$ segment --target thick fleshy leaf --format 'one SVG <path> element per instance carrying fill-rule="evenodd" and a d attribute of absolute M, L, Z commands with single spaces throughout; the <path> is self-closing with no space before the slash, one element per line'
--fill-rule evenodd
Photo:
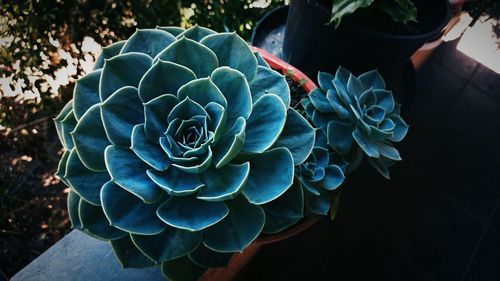
<path fill-rule="evenodd" d="M 340 186 L 343 182 L 345 178 L 343 172 L 339 166 L 335 165 L 330 165 L 326 167 L 325 168 L 325 174 L 323 178 L 318 182 L 321 187 L 325 189 L 330 191 L 334 190 Z"/>
<path fill-rule="evenodd" d="M 208 115 L 204 108 L 199 104 L 192 100 L 188 97 L 186 97 L 186 98 L 176 105 L 169 114 L 167 119 L 168 123 L 170 123 L 175 119 L 185 120 L 189 120 L 193 117 L 197 115 L 206 116 Z"/>
<path fill-rule="evenodd" d="M 399 153 L 396 148 L 393 147 L 392 144 L 384 142 L 375 142 L 374 144 L 376 148 L 380 154 L 381 155 L 389 159 L 393 160 L 398 161 L 402 160 Z"/>
<path fill-rule="evenodd" d="M 111 244 L 115 254 L 122 267 L 122 269 L 127 268 L 142 268 L 154 266 L 155 264 L 152 260 L 146 257 L 134 244 L 129 235 L 128 235 L 120 239 L 111 241 Z"/>
<path fill-rule="evenodd" d="M 104 101 L 117 90 L 125 86 L 130 86 L 137 87 L 141 79 L 146 72 L 152 65 L 152 59 L 148 55 L 141 53 L 128 53 L 124 54 L 118 55 L 106 61 L 101 73 L 99 89 L 101 101 Z"/>
<path fill-rule="evenodd" d="M 328 123 L 327 132 L 327 137 L 329 146 L 333 148 L 337 152 L 342 155 L 347 154 L 351 149 L 353 141 L 353 137 L 352 134 L 354 129 L 352 124 L 345 122 L 336 121 L 332 121 Z"/>
<path fill-rule="evenodd" d="M 203 157 L 205 158 L 202 158 L 193 164 L 191 163 L 187 163 L 185 164 L 174 161 L 173 160 L 172 166 L 176 167 L 183 171 L 187 173 L 197 174 L 202 173 L 208 169 L 212 162 L 213 154 L 211 149 L 208 145 L 207 148 L 208 152 Z M 172 156 L 170 159 L 172 160 Z"/>
<path fill-rule="evenodd" d="M 358 78 L 364 86 L 365 90 L 369 88 L 376 89 L 385 89 L 385 83 L 383 78 L 377 70 L 371 70 L 360 75 Z"/>
<path fill-rule="evenodd" d="M 163 172 L 159 172 L 155 170 L 148 170 L 147 173 L 150 178 L 159 186 L 169 194 L 172 195 L 181 196 L 191 194 L 196 192 L 203 187 L 203 183 L 199 179 L 197 174 L 187 173 L 175 167 L 171 167 Z"/>
<path fill-rule="evenodd" d="M 337 111 L 334 108 L 330 103 L 326 96 L 326 94 L 322 89 L 318 88 L 310 92 L 308 96 L 315 108 L 319 111 L 323 113 L 333 113 Z"/>
<path fill-rule="evenodd" d="M 175 41 L 175 37 L 169 33 L 162 30 L 156 29 L 137 29 L 133 35 L 129 38 L 121 50 L 121 54 L 133 52 L 137 52 L 146 54 L 153 58 L 161 51 L 167 47 Z"/>
<path fill-rule="evenodd" d="M 66 167 L 69 156 L 72 150 L 65 150 L 58 164 L 58 167 L 56 172 L 55 175 L 60 178 L 63 183 L 68 186 L 70 186 L 66 179 L 64 177 L 66 173 Z"/>
<path fill-rule="evenodd" d="M 298 221 L 304 217 L 304 197 L 302 189 L 299 182 L 295 181 L 291 188 L 281 196 L 275 200 L 261 206 L 265 212 L 266 220 L 263 232 L 271 234 L 277 233 L 284 230 L 298 222 Z"/>
<path fill-rule="evenodd" d="M 270 68 L 269 64 L 266 61 L 258 52 L 254 52 L 254 54 L 257 60 L 258 64 L 258 66 L 262 66 L 268 68 Z"/>
<path fill-rule="evenodd" d="M 156 29 L 159 29 L 168 32 L 174 36 L 177 36 L 186 30 L 180 27 L 174 26 L 157 26 Z"/>
<path fill-rule="evenodd" d="M 96 62 L 94 66 L 94 70 L 102 68 L 104 65 L 105 61 L 110 59 L 115 56 L 119 54 L 123 46 L 126 42 L 126 40 L 122 40 L 124 41 L 119 41 L 112 44 L 108 46 L 103 48 L 101 53 L 96 60 Z"/>
<path fill-rule="evenodd" d="M 106 101 L 101 104 L 101 114 L 104 127 L 107 136 L 111 143 L 118 146 L 127 147 L 127 148 L 131 146 L 131 141 L 132 131 L 135 125 L 144 123 L 144 108 L 139 98 L 137 88 L 129 86 L 121 88 L 111 95 Z"/>
<path fill-rule="evenodd" d="M 393 136 L 388 139 L 395 142 L 397 142 L 402 141 L 406 135 L 409 127 L 401 117 L 397 115 L 392 115 L 391 114 L 390 119 L 392 119 L 395 124 L 395 127 L 393 131 Z"/>
<path fill-rule="evenodd" d="M 371 157 L 378 158 L 380 155 L 377 149 L 368 136 L 358 128 L 356 128 L 352 133 L 353 137 L 361 148 L 367 155 Z"/>
<path fill-rule="evenodd" d="M 203 244 L 210 249 L 215 251 L 224 253 L 235 252 L 241 252 L 256 239 L 264 227 L 265 219 L 265 214 L 261 207 L 249 203 L 244 197 L 241 196 L 227 202 L 229 209 L 229 215 L 220 222 L 204 231 L 204 237 Z"/>
<path fill-rule="evenodd" d="M 110 225 L 100 206 L 95 206 L 89 203 L 84 200 L 80 200 L 78 209 L 80 221 L 84 230 L 88 232 L 93 236 L 103 240 L 112 240 L 119 239 L 127 235 L 127 233 L 116 228 Z"/>
<path fill-rule="evenodd" d="M 385 109 L 383 107 L 376 105 L 374 105 L 367 109 L 365 115 L 366 119 L 364 119 L 368 124 L 377 125 L 381 123 L 384 119 L 386 115 Z"/>
<path fill-rule="evenodd" d="M 311 152 L 315 142 L 315 130 L 308 122 L 305 118 L 301 116 L 298 112 L 291 108 L 289 108 L 287 112 L 287 116 L 284 128 L 277 141 L 275 142 L 274 147 L 285 147 L 291 152 L 294 160 L 294 164 L 297 165 L 305 161 Z"/>
<path fill-rule="evenodd" d="M 171 227 L 167 227 L 164 231 L 156 235 L 130 235 L 135 245 L 148 257 L 158 263 L 172 260 L 186 255 L 195 250 L 202 240 L 201 232 L 193 232 L 181 229 Z"/>
<path fill-rule="evenodd" d="M 348 92 L 346 84 L 345 84 L 338 79 L 336 77 L 333 81 L 333 83 L 335 87 L 335 92 L 337 95 L 342 104 L 347 106 L 348 105 L 352 104 L 354 97 L 351 98 L 351 97 Z"/>
<path fill-rule="evenodd" d="M 257 70 L 257 60 L 246 42 L 234 32 L 232 33 L 218 33 L 207 36 L 201 40 L 201 43 L 211 49 L 217 56 L 219 62 L 219 66 L 228 66 L 231 68 L 236 69 L 244 74 L 248 81 L 251 81 L 255 77 Z"/>
<path fill-rule="evenodd" d="M 314 110 L 312 116 L 312 121 L 315 126 L 315 127 L 320 128 L 325 132 L 326 135 L 327 131 L 327 127 L 330 121 L 335 120 L 339 120 L 338 116 L 334 114 L 328 114 L 322 113 L 316 110 Z"/>
<path fill-rule="evenodd" d="M 164 171 L 169 167 L 171 163 L 167 156 L 164 153 L 161 147 L 156 143 L 150 141 L 146 136 L 145 131 L 144 124 L 140 124 L 135 126 L 132 133 L 131 150 L 142 160 L 149 165 L 155 169 L 159 171 Z"/>
<path fill-rule="evenodd" d="M 64 119 L 60 122 L 62 130 L 62 134 L 64 142 L 63 143 L 66 150 L 70 150 L 74 147 L 74 143 L 71 136 L 71 132 L 73 131 L 77 124 L 77 122 L 76 118 L 74 114 L 74 110 L 73 110 L 68 113 Z"/>
<path fill-rule="evenodd" d="M 330 208 L 330 202 L 328 198 L 321 196 L 317 196 L 306 191 L 304 192 L 305 200 L 305 205 L 308 211 L 314 214 L 322 216 L 327 215 Z"/>
<path fill-rule="evenodd" d="M 80 199 L 81 199 L 79 195 L 73 191 L 70 190 L 69 194 L 68 192 L 67 203 L 68 213 L 71 224 L 72 229 L 81 229 L 82 226 L 80 220 L 78 212 L 79 210 L 79 203 Z"/>
<path fill-rule="evenodd" d="M 181 38 L 183 36 L 188 38 L 199 42 L 205 37 L 212 34 L 215 34 L 216 32 L 210 29 L 204 27 L 198 26 L 196 23 L 194 26 L 177 35 L 177 38 Z"/>
<path fill-rule="evenodd" d="M 221 105 L 225 108 L 227 108 L 227 102 L 224 96 L 219 89 L 211 80 L 209 77 L 194 80 L 187 83 L 178 90 L 177 94 L 178 100 L 183 100 L 187 97 L 201 105 L 202 107 L 206 106 L 209 102 L 215 102 Z"/>
<path fill-rule="evenodd" d="M 191 252 L 188 256 L 191 261 L 200 266 L 208 268 L 225 267 L 228 265 L 229 261 L 233 255 L 233 253 L 221 253 L 211 250 L 202 244 L 195 250 L 196 251 Z"/>
<path fill-rule="evenodd" d="M 315 146 L 313 150 L 314 157 L 318 166 L 323 168 L 327 166 L 329 163 L 329 156 L 328 149 L 324 148 L 326 147 L 321 147 Z"/>
<path fill-rule="evenodd" d="M 58 115 L 53 119 L 60 142 L 65 146 L 65 141 L 63 135 L 63 130 L 61 122 L 69 113 L 73 108 L 73 100 L 70 100 L 69 102 L 65 104 L 65 105 Z"/>
<path fill-rule="evenodd" d="M 198 199 L 209 201 L 222 201 L 232 199 L 237 196 L 239 192 L 245 185 L 250 171 L 250 164 L 248 162 L 238 165 L 228 164 L 219 169 L 212 167 L 200 175 L 201 182 L 205 184 L 201 189 L 197 196 Z"/>
<path fill-rule="evenodd" d="M 382 107 L 385 111 L 385 112 L 389 114 L 393 111 L 395 107 L 395 103 L 394 98 L 391 92 L 386 90 L 373 90 L 373 94 L 376 96 L 377 100 L 377 104 Z"/>
<path fill-rule="evenodd" d="M 139 95 L 143 103 L 146 103 L 161 96 L 161 95 L 168 94 L 176 95 L 180 87 L 190 81 L 196 79 L 195 73 L 187 67 L 172 62 L 159 60 L 145 73 L 139 83 Z"/>
<path fill-rule="evenodd" d="M 250 173 L 246 184 L 242 191 L 244 195 L 250 203 L 258 205 L 267 203 L 279 197 L 292 185 L 294 173 L 294 167 L 293 158 L 290 152 L 285 148 L 275 148 L 258 155 L 250 161 Z"/>
<path fill-rule="evenodd" d="M 99 83 L 100 77 L 102 70 L 100 69 L 89 73 L 76 81 L 73 94 L 74 112 L 76 119 L 79 120 L 88 109 L 95 104 L 100 103 L 99 92 Z"/>
<path fill-rule="evenodd" d="M 252 97 L 248 83 L 243 74 L 237 70 L 226 67 L 219 67 L 211 75 L 211 79 L 220 90 L 227 100 L 227 105 L 226 109 L 227 113 L 227 122 L 231 127 L 239 116 L 248 119 L 252 110 Z"/>
<path fill-rule="evenodd" d="M 96 104 L 89 109 L 81 118 L 72 134 L 74 145 L 75 143 L 75 148 L 83 164 L 88 168 L 94 171 L 105 171 L 106 169 L 104 158 L 104 151 L 107 146 L 111 144 L 108 139 L 102 123 L 100 111 L 100 105 Z"/>
<path fill-rule="evenodd" d="M 268 94 L 272 94 L 276 95 L 280 97 L 287 108 L 290 106 L 290 90 L 284 76 L 277 72 L 271 69 L 261 66 L 257 66 L 257 74 L 254 80 L 249 80 L 251 84 L 249 84 L 252 96 L 252 99 L 254 103 L 262 96 Z"/>
<path fill-rule="evenodd" d="M 157 215 L 167 224 L 174 227 L 191 231 L 199 231 L 217 223 L 226 217 L 229 211 L 228 207 L 223 202 L 210 202 L 197 199 L 195 196 L 188 195 L 180 197 L 176 196 L 172 197 L 163 204 L 160 207 L 157 211 Z"/>
<path fill-rule="evenodd" d="M 357 96 L 359 98 L 360 95 L 366 90 L 361 82 L 358 78 L 351 74 L 348 81 L 347 86 L 348 92 L 352 99 Z"/>
<path fill-rule="evenodd" d="M 94 205 L 101 206 L 100 197 L 100 192 L 101 188 L 110 178 L 108 172 L 95 172 L 86 168 L 80 160 L 75 150 L 72 150 L 68 158 L 67 165 L 67 170 L 65 178 L 77 194 L 85 200 L 90 203 Z"/>
<path fill-rule="evenodd" d="M 177 259 L 161 263 L 161 269 L 162 273 L 165 278 L 170 281 L 197 281 L 202 274 L 206 271 L 206 269 L 195 264 L 189 260 L 190 259 L 186 256 Z"/>
<path fill-rule="evenodd" d="M 385 159 L 369 158 L 368 157 L 368 161 L 372 167 L 373 167 L 383 176 L 387 179 L 390 180 L 389 162 Z"/>
<path fill-rule="evenodd" d="M 210 102 L 205 108 L 211 121 L 211 128 L 209 127 L 214 134 L 213 137 L 213 146 L 217 143 L 219 139 L 222 135 L 226 127 L 227 119 L 227 115 L 225 110 L 223 106 L 219 104 L 214 102 Z"/>
<path fill-rule="evenodd" d="M 351 115 L 348 109 L 341 102 L 335 89 L 329 89 L 327 93 L 327 98 L 331 106 L 341 119 L 347 120 L 351 119 Z"/>
<path fill-rule="evenodd" d="M 305 115 L 306 113 L 307 118 L 311 119 L 314 111 L 315 111 L 315 109 L 311 102 L 308 98 L 304 98 L 301 100 L 301 104 L 304 109 Z"/>
<path fill-rule="evenodd" d="M 147 176 L 146 171 L 149 167 L 130 150 L 111 145 L 106 148 L 105 153 L 106 163 L 107 169 L 111 176 L 113 181 L 121 187 L 135 195 L 147 203 L 155 202 L 160 196 L 162 192 L 160 188 Z"/>
<path fill-rule="evenodd" d="M 216 146 L 214 148 L 213 161 L 217 169 L 221 168 L 235 158 L 240 152 L 243 147 L 245 141 L 246 135 L 245 130 L 246 126 L 246 122 L 243 117 L 239 117 L 236 121 L 233 127 L 223 134 Z"/>
<path fill-rule="evenodd" d="M 159 60 L 170 61 L 185 66 L 190 69 L 195 73 L 197 78 L 208 77 L 213 70 L 219 66 L 219 63 L 216 54 L 211 50 L 205 46 L 193 40 L 183 37 L 172 44 L 156 56 L 155 60 Z"/>
<path fill-rule="evenodd" d="M 335 76 L 329 73 L 320 71 L 318 73 L 317 80 L 318 78 L 318 83 L 321 89 L 326 92 L 327 91 L 331 89 L 335 89 L 332 81 L 335 79 Z"/>
<path fill-rule="evenodd" d="M 141 199 L 110 181 L 105 184 L 104 185 L 101 190 L 101 197 L 102 207 L 105 214 L 111 225 L 129 233 L 151 235 L 159 233 L 167 227 L 156 215 L 156 210 L 161 202 L 157 202 L 153 204 L 145 204 Z"/>
<path fill-rule="evenodd" d="M 144 104 L 145 121 L 144 128 L 146 134 L 150 141 L 158 143 L 160 138 L 166 130 L 168 126 L 168 122 L 165 118 L 178 103 L 179 102 L 176 96 L 167 94 L 155 98 Z"/>
<path fill-rule="evenodd" d="M 260 153 L 268 149 L 276 142 L 284 127 L 286 119 L 286 108 L 281 99 L 274 95 L 269 94 L 261 97 L 258 101 L 254 103 L 253 109 L 251 114 L 247 121 L 246 130 L 246 137 L 242 152 L 249 153 Z"/>

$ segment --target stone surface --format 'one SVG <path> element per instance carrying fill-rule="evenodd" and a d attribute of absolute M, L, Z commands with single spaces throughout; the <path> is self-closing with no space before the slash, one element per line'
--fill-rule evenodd
<path fill-rule="evenodd" d="M 165 281 L 161 273 L 159 267 L 155 267 L 142 269 L 126 269 L 122 270 L 120 265 L 113 252 L 110 244 L 106 242 L 95 239 L 77 230 L 74 230 L 19 272 L 10 281 L 38 281 L 42 280 L 67 281 L 91 281 L 95 280 L 118 281 L 137 281 L 141 280 L 156 281 Z"/>

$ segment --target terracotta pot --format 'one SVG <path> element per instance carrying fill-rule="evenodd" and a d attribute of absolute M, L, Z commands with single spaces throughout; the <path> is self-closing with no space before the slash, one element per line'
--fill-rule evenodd
<path fill-rule="evenodd" d="M 263 235 L 259 237 L 242 252 L 234 254 L 230 260 L 227 267 L 221 268 L 215 268 L 207 270 L 198 280 L 201 281 L 231 281 L 253 257 L 262 245 L 280 241 L 295 235 L 303 231 L 316 222 L 316 219 L 309 218 L 305 218 L 294 226 L 282 232 L 272 235 Z M 259 53 L 272 68 L 284 74 L 289 70 L 292 70 L 292 80 L 297 82 L 303 79 L 307 82 L 302 87 L 308 93 L 317 88 L 317 87 L 313 81 L 299 70 L 289 64 L 265 51 L 261 49 L 251 46 L 252 50 Z"/>

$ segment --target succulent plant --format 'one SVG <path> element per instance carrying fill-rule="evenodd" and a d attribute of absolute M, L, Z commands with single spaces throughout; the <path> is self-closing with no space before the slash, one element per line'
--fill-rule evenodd
<path fill-rule="evenodd" d="M 385 83 L 381 75 L 375 70 L 364 73 L 357 77 L 344 68 L 339 67 L 335 75 L 323 72 L 318 72 L 318 82 L 320 87 L 311 92 L 303 102 L 306 114 L 317 128 L 321 128 L 326 136 L 328 146 L 336 153 L 341 156 L 349 156 L 351 165 L 360 161 L 358 146 L 368 158 L 369 163 L 385 177 L 389 178 L 389 166 L 401 159 L 399 153 L 390 142 L 400 142 L 408 132 L 408 126 L 400 115 L 400 105 L 395 102 L 392 93 L 385 89 Z"/>
<path fill-rule="evenodd" d="M 64 151 L 57 174 L 71 188 L 68 198 L 69 213 L 73 226 L 97 238 L 110 241 L 115 253 L 123 267 L 143 267 L 161 264 L 165 276 L 172 280 L 184 279 L 183 270 L 201 273 L 208 267 L 224 266 L 231 254 L 242 251 L 263 232 L 276 233 L 294 224 L 304 216 L 303 193 L 299 185 L 293 183 L 295 166 L 305 161 L 314 147 L 315 131 L 303 117 L 290 107 L 290 92 L 284 77 L 270 68 L 257 53 L 253 53 L 245 41 L 234 33 L 218 33 L 206 28 L 196 26 L 187 30 L 171 27 L 138 30 L 128 39 L 105 48 L 93 71 L 77 81 L 73 98 L 54 120 Z"/>

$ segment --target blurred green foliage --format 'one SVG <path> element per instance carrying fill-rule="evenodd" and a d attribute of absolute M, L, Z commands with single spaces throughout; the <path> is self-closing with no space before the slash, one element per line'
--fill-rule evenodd
<path fill-rule="evenodd" d="M 3 136 L 0 141 L 17 141 L 31 134 L 31 130 L 19 130 L 30 122 L 47 116 L 53 117 L 63 103 L 71 98 L 74 81 L 85 72 L 84 60 L 95 59 L 96 54 L 83 50 L 82 43 L 87 35 L 97 43 L 103 46 L 130 36 L 138 28 L 153 28 L 158 25 L 171 25 L 189 27 L 196 23 L 220 31 L 235 31 L 247 40 L 256 22 L 268 10 L 283 4 L 284 0 L 143 0 L 37 0 L 0 0 L 0 132 Z"/>

